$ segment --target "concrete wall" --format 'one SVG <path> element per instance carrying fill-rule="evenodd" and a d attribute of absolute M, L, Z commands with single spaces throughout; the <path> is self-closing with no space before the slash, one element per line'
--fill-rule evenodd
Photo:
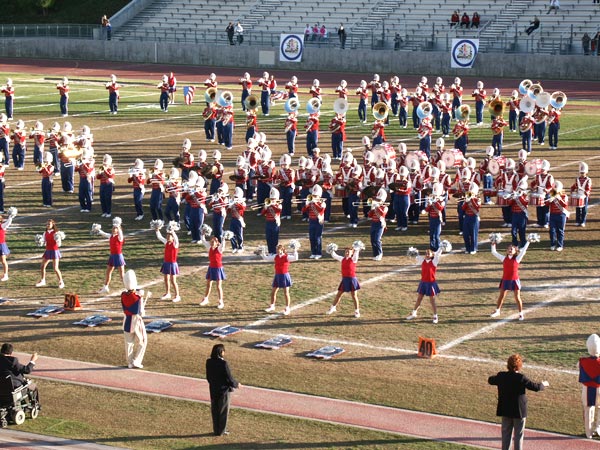
<path fill-rule="evenodd" d="M 424 74 L 493 77 L 553 79 L 597 80 L 600 72 L 600 57 L 577 55 L 495 54 L 479 54 L 474 68 L 470 70 L 451 69 L 449 53 L 443 52 L 426 52 L 346 50 L 335 48 L 307 48 L 301 63 L 278 62 L 279 56 L 275 52 L 275 64 L 264 68 L 286 69 L 300 71 L 346 71 L 354 73 L 387 73 L 420 75 Z M 276 49 L 253 46 L 210 46 L 195 44 L 161 43 L 129 41 L 101 41 L 65 39 L 0 38 L 0 57 L 51 58 L 81 60 L 97 60 L 194 65 L 204 65 L 222 67 L 258 68 L 259 51 L 277 51 Z"/>

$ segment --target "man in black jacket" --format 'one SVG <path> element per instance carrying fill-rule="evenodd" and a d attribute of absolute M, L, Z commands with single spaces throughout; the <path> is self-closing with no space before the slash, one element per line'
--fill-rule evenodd
<path fill-rule="evenodd" d="M 18 359 L 12 355 L 13 353 L 13 345 L 9 343 L 4 343 L 0 350 L 0 377 L 5 378 L 10 376 L 14 390 L 19 387 L 27 384 L 27 380 L 25 379 L 24 375 L 31 373 L 35 365 L 38 356 L 37 352 L 32 354 L 29 363 L 25 366 L 19 363 Z M 38 393 L 36 385 L 31 382 L 28 388 L 32 399 L 37 400 L 38 398 Z"/>
<path fill-rule="evenodd" d="M 226 431 L 230 402 L 230 392 L 241 386 L 233 377 L 227 363 L 224 359 L 225 348 L 223 344 L 217 344 L 212 349 L 211 356 L 206 362 L 206 377 L 209 384 L 211 403 L 211 411 L 213 423 L 213 430 L 215 435 L 220 436 L 229 433 Z"/>
<path fill-rule="evenodd" d="M 497 375 L 488 377 L 488 384 L 498 386 L 498 393 L 497 416 L 502 416 L 502 450 L 509 450 L 512 441 L 514 429 L 514 450 L 522 450 L 525 425 L 527 414 L 527 404 L 526 389 L 534 391 L 541 391 L 550 384 L 546 381 L 537 383 L 530 380 L 524 375 L 519 373 L 523 363 L 520 355 L 514 354 L 509 357 L 507 364 L 508 371 L 504 372 L 499 372 Z"/>

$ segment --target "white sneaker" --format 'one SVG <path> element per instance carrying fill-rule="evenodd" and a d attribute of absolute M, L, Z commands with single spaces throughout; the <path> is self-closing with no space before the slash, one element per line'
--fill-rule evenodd
<path fill-rule="evenodd" d="M 543 228 L 548 229 L 549 228 L 549 224 L 545 224 L 543 227 Z"/>
<path fill-rule="evenodd" d="M 177 303 L 181 301 L 181 297 L 178 295 L 179 296 L 175 296 L 172 301 L 173 303 Z"/>
<path fill-rule="evenodd" d="M 380 254 L 374 257 L 373 258 L 374 261 L 381 261 L 382 259 L 382 254 Z"/>
<path fill-rule="evenodd" d="M 140 215 L 136 216 L 134 220 L 139 221 L 143 219 L 143 215 Z"/>
<path fill-rule="evenodd" d="M 0 280 L 1 281 L 7 281 L 9 279 L 8 274 L 5 274 Z"/>
<path fill-rule="evenodd" d="M 322 258 L 322 255 L 315 255 L 315 258 L 314 259 L 318 260 Z"/>
<path fill-rule="evenodd" d="M 557 247 L 556 250 L 557 252 L 561 252 L 563 251 L 563 247 Z"/>
<path fill-rule="evenodd" d="M 46 286 L 46 282 L 45 279 L 43 279 L 37 283 L 36 286 L 37 287 L 42 287 Z"/>
<path fill-rule="evenodd" d="M 490 317 L 495 318 L 501 315 L 499 314 L 501 313 L 500 309 L 496 309 L 490 316 Z"/>
<path fill-rule="evenodd" d="M 205 306 L 209 304 L 209 300 L 208 297 L 204 297 L 204 299 L 200 302 L 200 306 Z"/>
<path fill-rule="evenodd" d="M 583 229 L 584 227 L 585 229 L 586 225 L 585 223 L 581 223 L 580 225 Z"/>
<path fill-rule="evenodd" d="M 171 299 L 171 294 L 169 293 L 165 294 L 159 299 L 163 300 L 167 300 Z"/>
<path fill-rule="evenodd" d="M 337 310 L 336 306 L 331 306 L 328 312 L 326 313 L 329 315 L 330 315 L 336 312 Z"/>
<path fill-rule="evenodd" d="M 59 289 L 63 289 L 65 286 L 65 285 L 64 281 L 61 281 L 58 286 Z"/>
<path fill-rule="evenodd" d="M 555 251 L 556 249 L 556 247 L 555 246 L 551 246 L 550 249 L 551 251 Z"/>
<path fill-rule="evenodd" d="M 471 251 L 470 254 L 473 255 L 477 253 L 476 251 Z"/>
<path fill-rule="evenodd" d="M 417 311 L 415 310 L 413 310 L 410 315 L 406 317 L 406 320 L 411 320 L 416 318 L 417 316 Z"/>
<path fill-rule="evenodd" d="M 355 318 L 360 318 L 361 314 L 360 316 L 360 312 L 357 308 L 357 310 L 355 310 L 354 315 Z"/>
<path fill-rule="evenodd" d="M 403 227 L 399 230 L 403 231 L 407 231 L 408 228 L 407 227 Z"/>
<path fill-rule="evenodd" d="M 217 306 L 218 309 L 223 309 L 224 307 L 225 306 L 223 301 L 222 300 L 220 301 L 219 302 Z"/>
<path fill-rule="evenodd" d="M 109 287 L 106 285 L 97 292 L 100 294 L 108 294 L 109 292 Z"/>
<path fill-rule="evenodd" d="M 236 249 L 232 249 L 232 254 L 236 254 L 238 250 Z"/>
<path fill-rule="evenodd" d="M 314 259 L 315 257 L 314 253 L 313 255 L 312 253 L 309 257 L 309 259 Z"/>
<path fill-rule="evenodd" d="M 523 321 L 524 319 L 524 315 L 521 311 L 521 313 L 519 313 L 519 317 L 518 319 L 519 321 Z"/>
<path fill-rule="evenodd" d="M 275 311 L 275 306 L 276 305 L 272 304 L 266 309 L 265 308 L 265 312 L 271 312 Z"/>
<path fill-rule="evenodd" d="M 535 223 L 531 225 L 531 227 L 536 228 L 541 228 L 541 225 L 537 224 L 539 223 Z"/>
<path fill-rule="evenodd" d="M 285 307 L 283 313 L 285 316 L 289 315 L 291 311 L 290 307 Z"/>
<path fill-rule="evenodd" d="M 438 316 L 437 314 L 433 316 L 432 324 L 433 322 L 433 324 L 437 324 L 438 322 Z"/>

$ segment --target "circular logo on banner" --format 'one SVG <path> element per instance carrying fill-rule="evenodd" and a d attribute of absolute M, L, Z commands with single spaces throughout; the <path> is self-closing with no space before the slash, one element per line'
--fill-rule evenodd
<path fill-rule="evenodd" d="M 475 59 L 477 52 L 477 48 L 474 43 L 470 40 L 465 39 L 458 41 L 452 50 L 452 59 L 458 66 L 463 67 L 470 67 L 473 63 Z"/>
<path fill-rule="evenodd" d="M 288 35 L 282 40 L 280 49 L 283 56 L 286 60 L 290 61 L 294 61 L 300 58 L 302 54 L 303 44 L 302 40 L 296 35 Z"/>

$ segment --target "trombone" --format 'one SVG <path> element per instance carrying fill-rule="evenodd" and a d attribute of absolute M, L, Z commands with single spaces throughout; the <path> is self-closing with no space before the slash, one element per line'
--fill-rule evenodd
<path fill-rule="evenodd" d="M 283 203 L 281 199 L 275 200 L 268 198 L 262 203 L 250 206 L 251 211 L 252 210 L 256 210 L 264 208 L 262 207 L 267 207 L 271 205 L 279 204 Z"/>

